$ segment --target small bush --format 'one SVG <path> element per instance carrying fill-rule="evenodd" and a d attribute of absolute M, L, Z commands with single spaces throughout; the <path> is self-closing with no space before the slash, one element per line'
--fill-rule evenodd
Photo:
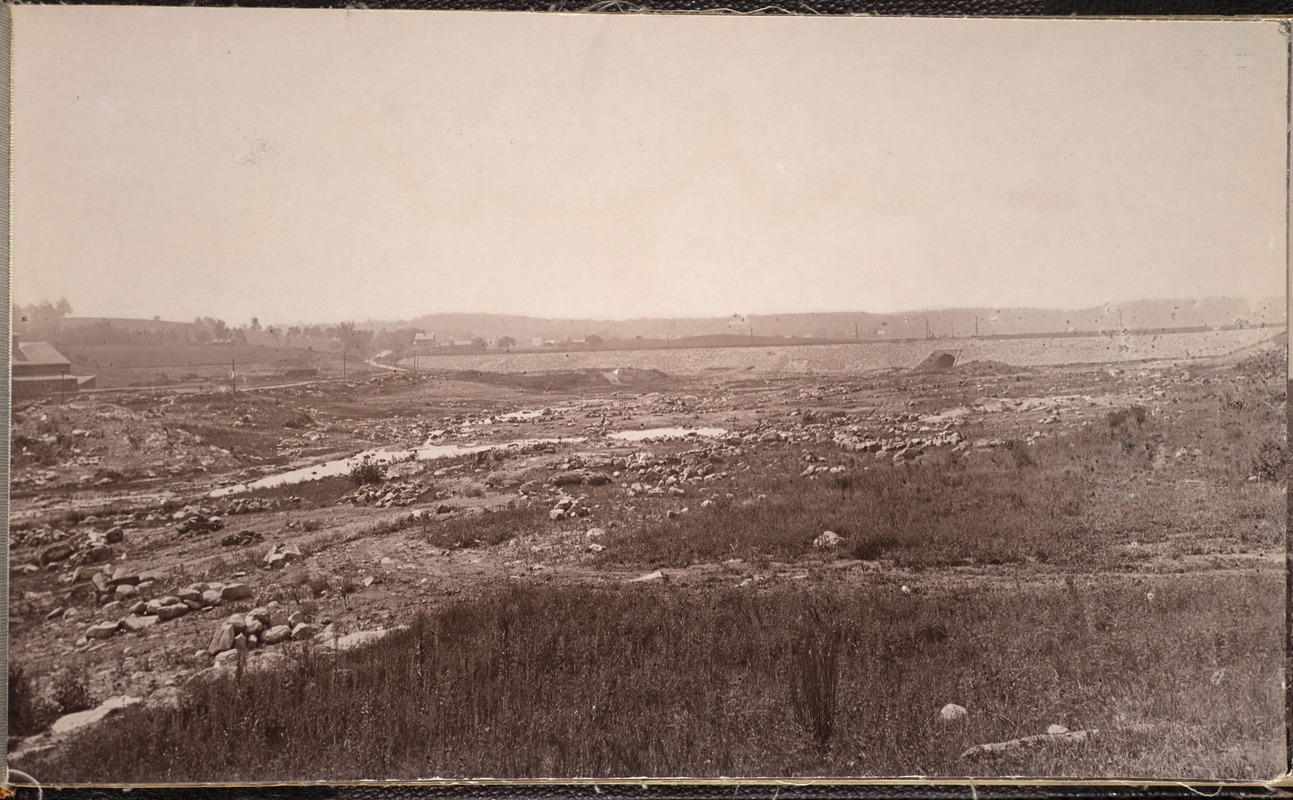
<path fill-rule="evenodd" d="M 851 538 L 851 552 L 854 558 L 862 560 L 876 560 L 883 557 L 890 550 L 903 544 L 900 537 L 896 532 L 881 532 L 871 531 L 858 534 Z"/>
<path fill-rule="evenodd" d="M 53 700 L 63 714 L 73 713 L 90 709 L 96 705 L 90 693 L 88 685 L 84 678 L 71 675 L 65 675 L 56 682 L 53 692 Z"/>
<path fill-rule="evenodd" d="M 8 673 L 8 735 L 26 736 L 34 734 L 46 729 L 58 717 L 58 710 L 55 705 L 38 697 L 29 678 L 21 666 L 15 666 L 11 662 Z"/>
<path fill-rule="evenodd" d="M 1020 469 L 1030 468 L 1036 465 L 1036 461 L 1027 450 L 1027 445 L 1020 441 L 1015 439 L 1011 439 L 1006 442 L 1005 448 L 1013 460 L 1016 467 Z"/>
<path fill-rule="evenodd" d="M 1287 447 L 1283 444 L 1272 439 L 1267 439 L 1261 443 L 1251 465 L 1252 474 L 1262 481 L 1274 482 L 1286 480 L 1288 461 L 1289 461 Z"/>
<path fill-rule="evenodd" d="M 1129 408 L 1111 411 L 1106 415 L 1106 419 L 1110 428 L 1113 429 L 1126 428 L 1129 422 L 1133 422 L 1137 425 L 1141 425 L 1145 422 L 1147 414 L 1145 409 L 1140 406 L 1133 406 Z"/>
<path fill-rule="evenodd" d="M 354 465 L 348 474 L 352 483 L 359 486 L 382 483 L 385 479 L 384 472 L 379 465 L 366 458 Z"/>
<path fill-rule="evenodd" d="M 301 429 L 310 427 L 315 424 L 314 420 L 305 410 L 288 417 L 283 423 L 283 427 L 290 429 Z"/>

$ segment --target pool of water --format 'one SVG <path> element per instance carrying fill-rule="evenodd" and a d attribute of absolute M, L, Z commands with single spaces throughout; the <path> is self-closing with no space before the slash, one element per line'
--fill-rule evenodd
<path fill-rule="evenodd" d="M 728 430 L 720 428 L 698 428 L 664 427 L 660 428 L 615 432 L 609 435 L 609 438 L 626 441 L 639 441 L 647 439 L 664 438 L 678 438 L 695 437 L 714 438 L 726 435 Z"/>
<path fill-rule="evenodd" d="M 564 438 L 530 439 L 502 443 L 425 445 L 417 448 L 398 450 L 374 449 L 361 452 L 350 457 L 304 467 L 264 477 L 251 482 L 218 488 L 209 493 L 210 497 L 216 498 L 264 488 L 271 488 L 348 474 L 357 465 L 366 460 L 381 465 L 412 461 L 422 461 L 444 459 L 496 449 L 515 448 L 548 443 L 576 443 L 585 441 L 584 437 L 562 437 Z"/>

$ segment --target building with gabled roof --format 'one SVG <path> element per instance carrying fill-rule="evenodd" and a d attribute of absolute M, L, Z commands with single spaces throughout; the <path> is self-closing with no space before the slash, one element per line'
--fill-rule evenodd
<path fill-rule="evenodd" d="M 17 400 L 46 396 L 57 393 L 66 393 L 94 387 L 94 376 L 79 376 L 71 374 L 71 361 L 49 343 L 37 341 L 25 342 L 14 336 L 12 340 L 11 365 L 12 399 Z"/>

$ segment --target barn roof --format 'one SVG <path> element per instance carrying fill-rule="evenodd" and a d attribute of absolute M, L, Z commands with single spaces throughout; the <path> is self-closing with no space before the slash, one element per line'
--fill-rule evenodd
<path fill-rule="evenodd" d="M 17 342 L 13 355 L 14 363 L 20 363 L 34 365 L 70 366 L 71 362 L 49 343 L 45 342 Z"/>

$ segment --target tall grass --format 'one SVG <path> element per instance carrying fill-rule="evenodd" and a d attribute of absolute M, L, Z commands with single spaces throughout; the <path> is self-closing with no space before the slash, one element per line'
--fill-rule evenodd
<path fill-rule="evenodd" d="M 431 777 L 983 774 L 1270 777 L 1281 769 L 1281 584 L 1271 577 L 1181 577 L 1152 584 L 1130 582 L 964 589 L 906 595 L 889 586 L 775 584 L 759 591 L 682 589 L 665 585 L 615 588 L 508 585 L 430 611 L 371 647 L 334 656 L 292 645 L 287 667 L 195 682 L 176 708 L 133 708 L 53 751 L 15 765 L 55 783 L 112 779 L 132 782 Z M 1042 732 L 1051 723 L 1102 730 L 1088 746 L 1011 755 L 974 765 L 957 759 L 967 745 Z M 944 726 L 937 711 L 951 701 L 970 709 L 964 724 Z"/>

